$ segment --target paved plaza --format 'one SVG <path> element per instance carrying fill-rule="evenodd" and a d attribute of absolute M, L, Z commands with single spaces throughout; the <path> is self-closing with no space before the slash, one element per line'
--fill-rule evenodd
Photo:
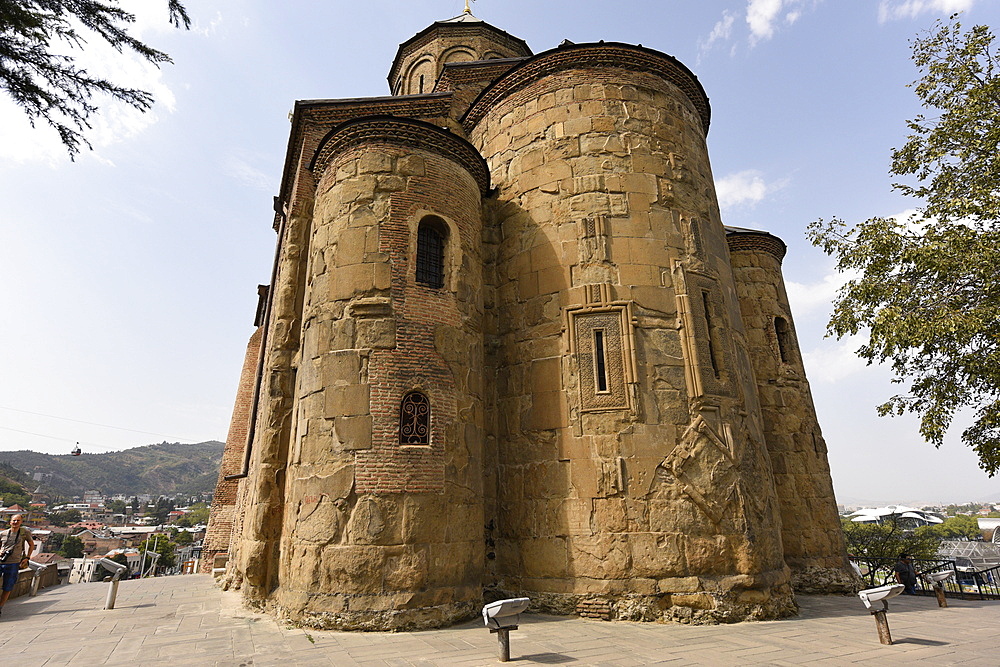
<path fill-rule="evenodd" d="M 354 633 L 302 630 L 241 609 L 238 593 L 220 591 L 208 575 L 188 575 L 122 582 L 115 610 L 102 609 L 109 584 L 64 585 L 44 590 L 36 597 L 11 599 L 0 618 L 0 664 L 21 667 L 76 665 L 266 666 L 321 665 L 497 665 L 497 640 L 477 620 L 443 630 L 408 633 Z M 930 597 L 899 597 L 891 603 L 889 621 L 895 645 L 879 645 L 874 622 L 857 598 L 800 596 L 801 616 L 783 621 L 722 626 L 693 626 L 601 621 L 525 614 L 519 630 L 511 632 L 511 664 L 636 665 L 840 665 L 857 663 L 997 666 L 1000 662 L 997 634 L 1000 623 L 1000 602 L 952 599 L 944 610 Z"/>

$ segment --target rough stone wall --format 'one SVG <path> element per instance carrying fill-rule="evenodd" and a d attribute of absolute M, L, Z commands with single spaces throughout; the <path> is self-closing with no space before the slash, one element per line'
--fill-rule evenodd
<path fill-rule="evenodd" d="M 245 601 L 319 628 L 400 629 L 443 625 L 477 613 L 482 598 L 528 593 L 537 609 L 619 619 L 709 622 L 772 618 L 794 613 L 786 553 L 799 583 L 838 581 L 843 563 L 834 563 L 840 531 L 790 518 L 784 528 L 792 549 L 782 548 L 782 517 L 805 488 L 814 508 L 825 509 L 829 477 L 822 440 L 802 440 L 800 425 L 816 422 L 807 385 L 782 370 L 779 395 L 761 381 L 761 314 L 788 311 L 782 286 L 773 303 L 758 299 L 753 285 L 780 286 L 780 267 L 757 257 L 734 268 L 719 214 L 705 141 L 709 117 L 708 101 L 694 76 L 676 60 L 648 49 L 617 44 L 570 45 L 524 60 L 464 64 L 463 58 L 530 55 L 522 41 L 480 23 L 439 23 L 402 45 L 389 78 L 411 82 L 421 60 L 435 79 L 447 62 L 440 92 L 422 96 L 297 103 L 280 196 L 280 247 L 249 476 L 238 484 L 227 585 L 242 586 Z M 445 287 L 433 288 L 415 281 L 416 228 L 429 215 L 447 229 Z M 430 445 L 400 446 L 400 400 L 414 389 L 429 397 L 432 412 Z"/>
<path fill-rule="evenodd" d="M 753 383 L 698 111 L 683 91 L 652 74 L 609 68 L 566 67 L 494 99 L 488 109 L 471 109 L 470 139 L 485 155 L 500 194 L 491 214 L 497 226 L 495 344 L 497 369 L 497 502 L 495 520 L 497 589 L 531 596 L 539 608 L 566 613 L 592 598 L 606 599 L 612 617 L 637 619 L 674 618 L 696 622 L 782 616 L 795 611 L 781 550 L 777 510 Z M 605 389 L 595 389 L 596 345 L 606 347 Z"/>
<path fill-rule="evenodd" d="M 771 235 L 735 233 L 728 237 L 739 299 L 748 337 L 764 421 L 764 431 L 773 470 L 781 516 L 784 557 L 791 570 L 795 591 L 808 593 L 831 592 L 853 592 L 858 586 L 849 567 L 832 485 L 826 446 L 821 433 L 799 349 L 781 270 L 784 244 Z"/>
<path fill-rule="evenodd" d="M 252 440 L 248 476 L 239 483 L 237 508 L 239 517 L 230 541 L 231 555 L 223 586 L 241 588 L 244 602 L 253 608 L 264 608 L 273 602 L 272 593 L 278 584 L 278 566 L 284 523 L 288 455 L 293 424 L 293 401 L 300 341 L 302 300 L 304 295 L 306 265 L 303 254 L 307 246 L 312 218 L 314 179 L 308 168 L 308 157 L 298 152 L 298 166 L 289 188 L 290 199 L 279 214 L 279 247 L 276 277 L 269 294 L 267 343 L 262 353 L 264 359 L 254 432 Z"/>
<path fill-rule="evenodd" d="M 303 308 L 302 350 L 296 388 L 294 443 L 290 456 L 280 583 L 274 599 L 283 613 L 311 626 L 360 629 L 413 628 L 446 624 L 477 613 L 482 599 L 483 524 L 482 486 L 483 390 L 481 230 L 479 185 L 462 166 L 433 152 L 373 142 L 335 154 L 319 180 L 308 255 L 307 291 Z M 445 287 L 434 288 L 415 282 L 416 224 L 429 214 L 447 224 Z M 399 439 L 399 405 L 406 391 L 425 392 L 431 402 L 431 445 L 403 447 Z"/>
<path fill-rule="evenodd" d="M 237 474 L 242 470 L 259 359 L 263 328 L 259 326 L 249 340 L 241 373 L 233 412 L 221 463 L 220 471 L 212 502 L 209 522 L 203 542 L 202 559 L 200 572 L 211 573 L 215 555 L 228 552 L 237 504 L 238 480 L 225 480 L 226 476 Z"/>

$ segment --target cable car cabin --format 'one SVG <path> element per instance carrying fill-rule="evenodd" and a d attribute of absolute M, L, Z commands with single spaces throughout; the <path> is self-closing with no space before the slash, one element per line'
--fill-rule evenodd
<path fill-rule="evenodd" d="M 79 456 L 83 453 L 78 445 L 71 450 L 71 455 L 74 456 Z"/>

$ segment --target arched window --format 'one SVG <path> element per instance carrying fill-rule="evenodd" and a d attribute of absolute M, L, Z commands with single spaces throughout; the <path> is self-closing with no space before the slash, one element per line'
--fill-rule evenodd
<path fill-rule="evenodd" d="M 400 446 L 426 446 L 430 444 L 430 404 L 427 396 L 419 392 L 410 392 L 403 397 L 400 409 Z"/>
<path fill-rule="evenodd" d="M 444 257 L 447 228 L 443 221 L 433 216 L 428 216 L 420 221 L 417 233 L 416 282 L 435 288 L 444 287 Z"/>

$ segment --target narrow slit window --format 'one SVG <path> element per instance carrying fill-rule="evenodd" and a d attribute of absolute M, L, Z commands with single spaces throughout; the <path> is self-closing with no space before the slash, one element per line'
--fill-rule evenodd
<path fill-rule="evenodd" d="M 444 223 L 436 218 L 428 217 L 421 221 L 418 227 L 417 237 L 416 282 L 435 288 L 444 287 L 444 257 L 446 234 Z"/>
<path fill-rule="evenodd" d="M 716 344 L 715 325 L 713 321 L 712 312 L 709 295 L 707 291 L 702 291 L 703 301 L 703 305 L 708 335 L 708 348 L 710 361 L 713 372 L 716 378 L 720 378 L 720 369 L 716 349 Z"/>
<path fill-rule="evenodd" d="M 789 355 L 790 344 L 789 335 L 789 330 L 787 322 L 783 317 L 775 317 L 774 322 L 774 326 L 781 363 L 789 363 L 790 358 Z"/>
<path fill-rule="evenodd" d="M 607 369 L 604 333 L 603 329 L 593 329 L 594 345 L 594 362 L 596 391 L 599 393 L 608 393 Z"/>
<path fill-rule="evenodd" d="M 425 75 L 421 74 L 420 76 L 419 74 L 419 92 L 421 95 L 424 91 L 424 83 Z"/>
<path fill-rule="evenodd" d="M 429 400 L 426 395 L 419 392 L 410 392 L 403 397 L 400 409 L 400 446 L 429 446 L 431 410 Z"/>

